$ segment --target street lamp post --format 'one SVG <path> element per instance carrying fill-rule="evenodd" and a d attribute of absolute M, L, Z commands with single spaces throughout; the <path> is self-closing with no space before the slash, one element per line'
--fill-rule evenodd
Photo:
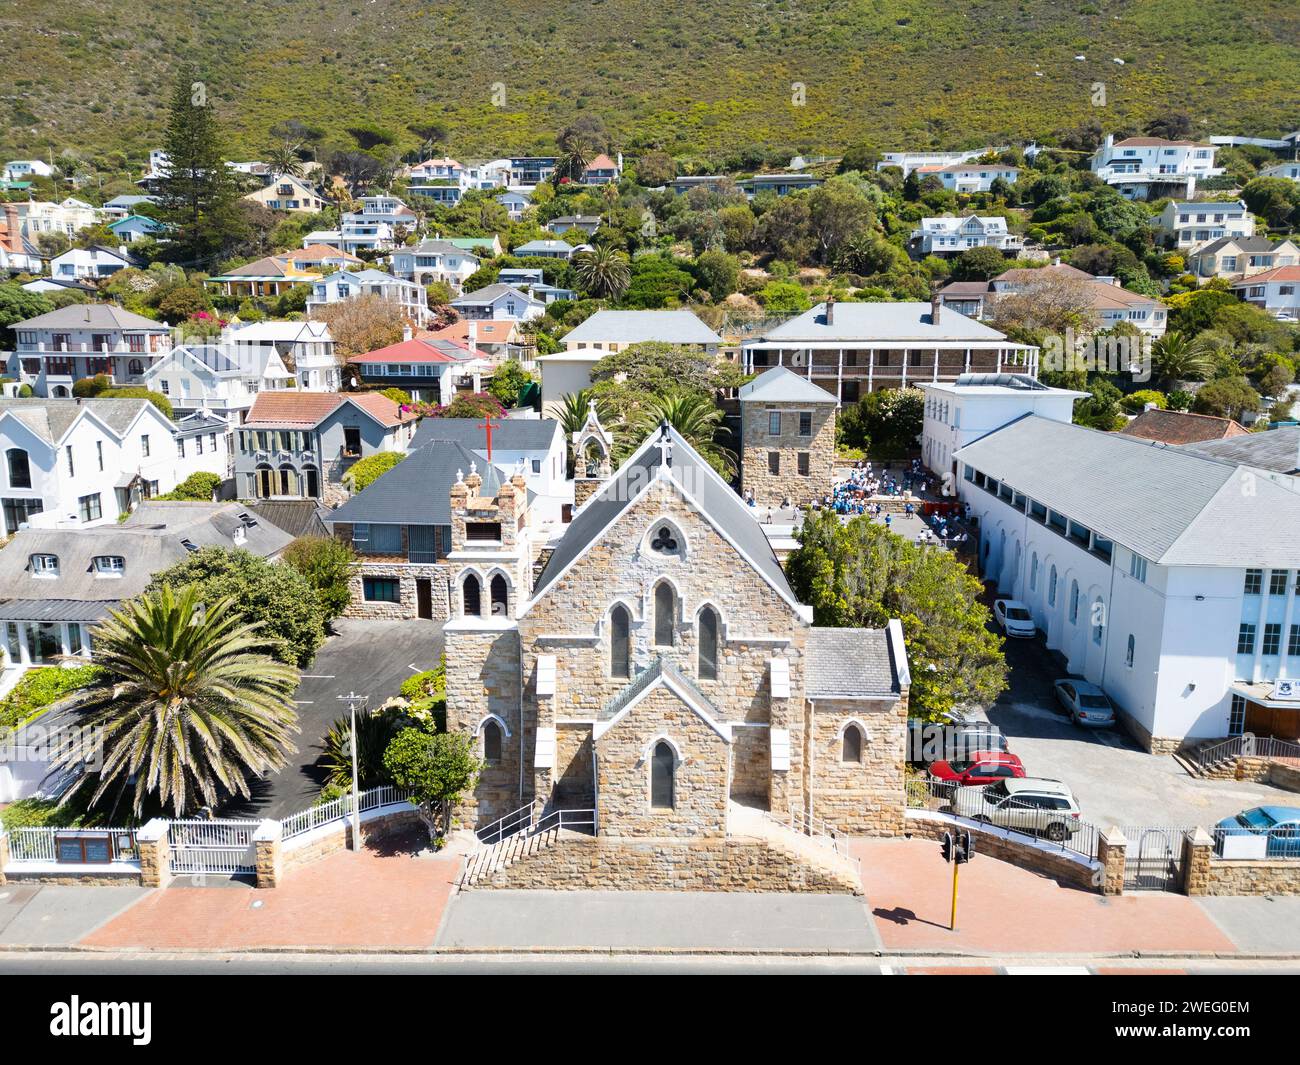
<path fill-rule="evenodd" d="M 338 699 L 348 702 L 350 713 L 350 732 L 349 745 L 351 749 L 352 769 L 352 789 L 351 793 L 353 850 L 359 850 L 361 846 L 359 808 L 359 762 L 356 712 L 358 703 L 364 704 L 368 696 L 358 695 L 351 690 L 348 695 L 339 695 Z"/>

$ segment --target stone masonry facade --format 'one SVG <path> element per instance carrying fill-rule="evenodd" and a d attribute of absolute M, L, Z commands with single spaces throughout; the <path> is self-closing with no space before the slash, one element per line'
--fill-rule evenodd
<path fill-rule="evenodd" d="M 787 498 L 793 506 L 805 505 L 830 494 L 836 442 L 836 403 L 828 393 L 828 403 L 823 405 L 774 402 L 742 402 L 742 444 L 741 485 L 743 494 L 752 493 L 756 504 L 761 507 L 780 505 Z M 779 434 L 771 434 L 772 422 L 779 418 Z M 808 426 L 808 434 L 800 432 L 803 424 Z"/>

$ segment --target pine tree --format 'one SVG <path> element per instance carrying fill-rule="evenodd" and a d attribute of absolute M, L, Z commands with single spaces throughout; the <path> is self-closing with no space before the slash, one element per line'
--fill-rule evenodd
<path fill-rule="evenodd" d="M 177 75 L 164 142 L 168 159 L 166 176 L 159 183 L 161 219 L 172 226 L 168 256 L 183 266 L 211 268 L 238 239 L 245 225 L 237 208 L 238 193 L 233 175 L 224 160 L 221 134 L 208 88 L 193 67 L 184 67 Z"/>

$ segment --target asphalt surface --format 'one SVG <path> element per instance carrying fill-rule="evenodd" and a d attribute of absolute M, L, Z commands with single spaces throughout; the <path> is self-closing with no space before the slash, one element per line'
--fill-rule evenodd
<path fill-rule="evenodd" d="M 828 950 L 867 952 L 880 949 L 881 943 L 861 897 L 836 895 L 696 892 L 478 891 L 459 893 L 449 910 L 438 941 L 438 947 L 651 949 Z"/>
<path fill-rule="evenodd" d="M 0 886 L 0 945 L 33 947 L 62 946 L 75 942 L 96 929 L 149 893 L 149 889 L 136 886 L 86 886 L 26 884 L 15 881 Z"/>
<path fill-rule="evenodd" d="M 311 806 L 326 778 L 317 762 L 321 755 L 323 738 L 335 721 L 346 713 L 347 704 L 338 697 L 352 692 L 367 696 L 371 709 L 398 695 L 401 683 L 414 674 L 435 667 L 444 649 L 440 622 L 418 620 L 376 621 L 342 618 L 335 621 L 336 634 L 329 637 L 305 672 L 294 697 L 302 729 L 295 739 L 299 751 L 284 768 L 254 785 L 252 799 L 228 802 L 219 813 L 225 817 L 281 818 Z"/>
<path fill-rule="evenodd" d="M 1074 725 L 1056 703 L 1052 682 L 1068 674 L 1057 659 L 1039 639 L 1006 639 L 1006 657 L 1011 668 L 1009 688 L 988 711 L 989 719 L 1006 733 L 1011 751 L 1020 757 L 1028 775 L 1062 780 L 1071 787 L 1086 819 L 1103 828 L 1111 826 L 1209 826 L 1244 809 L 1267 802 L 1295 805 L 1295 795 L 1267 785 L 1232 781 L 1208 781 L 1191 777 L 1171 756 L 1154 756 L 1142 750 L 1123 728 L 1087 729 Z"/>

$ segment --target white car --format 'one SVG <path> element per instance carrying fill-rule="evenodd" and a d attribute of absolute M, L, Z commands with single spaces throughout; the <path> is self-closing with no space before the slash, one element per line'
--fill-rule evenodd
<path fill-rule="evenodd" d="M 1007 636 L 1030 638 L 1036 636 L 1036 628 L 1031 614 L 1026 604 L 1016 600 L 1000 599 L 994 602 L 993 612 L 995 620 Z"/>
<path fill-rule="evenodd" d="M 1005 779 L 986 786 L 973 785 L 956 788 L 950 810 L 956 815 L 989 822 L 996 826 L 1037 834 L 1057 842 L 1063 841 L 1082 830 L 1080 811 L 1069 787 L 1058 780 L 1026 777 Z"/>

